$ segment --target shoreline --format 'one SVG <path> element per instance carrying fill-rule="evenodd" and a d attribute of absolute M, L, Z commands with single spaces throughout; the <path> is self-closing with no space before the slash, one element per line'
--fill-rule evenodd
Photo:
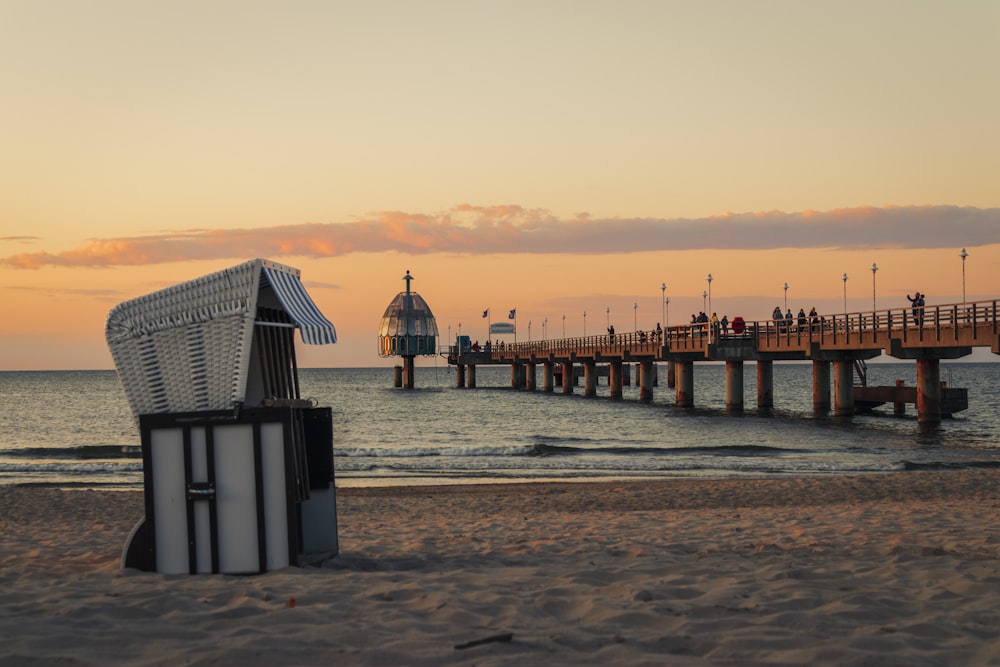
<path fill-rule="evenodd" d="M 543 664 L 690 665 L 835 664 L 997 664 L 1000 619 L 1000 470 L 958 470 L 760 479 L 709 479 L 337 488 L 340 554 L 317 567 L 289 568 L 254 576 L 168 575 L 119 570 L 118 561 L 127 534 L 142 513 L 142 491 L 55 490 L 32 487 L 0 488 L 0 664 L 211 664 L 484 665 Z"/>

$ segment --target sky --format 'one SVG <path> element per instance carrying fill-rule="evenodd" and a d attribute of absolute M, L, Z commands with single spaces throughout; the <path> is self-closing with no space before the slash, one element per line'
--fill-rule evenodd
<path fill-rule="evenodd" d="M 711 300 L 719 315 L 766 319 L 776 305 L 838 313 L 906 306 L 906 294 L 923 291 L 929 305 L 1000 298 L 1000 3 L 993 1 L 659 1 L 352 2 L 0 0 L 0 356 L 0 370 L 111 369 L 103 328 L 110 309 L 124 301 L 261 256 L 298 268 L 313 300 L 338 329 L 337 345 L 299 347 L 300 366 L 391 366 L 399 361 L 377 357 L 378 324 L 408 269 L 445 337 L 487 338 L 487 324 L 517 310 L 518 340 L 602 333 L 609 322 L 620 332 L 685 322 Z"/>

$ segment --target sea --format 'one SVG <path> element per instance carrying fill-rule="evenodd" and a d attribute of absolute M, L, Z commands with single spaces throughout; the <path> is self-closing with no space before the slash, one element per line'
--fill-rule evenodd
<path fill-rule="evenodd" d="M 334 411 L 333 450 L 338 487 L 539 481 L 756 477 L 860 474 L 1000 466 L 1000 363 L 941 363 L 941 379 L 950 386 L 968 388 L 969 408 L 933 425 L 919 424 L 912 404 L 904 417 L 894 415 L 891 404 L 869 414 L 838 417 L 813 412 L 811 364 L 774 363 L 774 409 L 757 412 L 755 365 L 745 365 L 746 410 L 733 414 L 725 410 L 725 367 L 720 364 L 697 364 L 694 371 L 695 408 L 683 409 L 674 406 L 674 390 L 667 387 L 665 366 L 658 365 L 653 401 L 641 403 L 636 385 L 624 387 L 622 399 L 611 399 L 605 377 L 599 383 L 597 397 L 585 397 L 581 387 L 572 394 L 531 392 L 511 388 L 509 366 L 477 367 L 477 388 L 455 388 L 453 370 L 443 363 L 416 366 L 414 390 L 393 387 L 393 368 L 299 369 L 302 396 Z M 35 485 L 60 488 L 126 489 L 144 487 L 140 435 L 115 371 L 0 371 L 0 485 Z M 868 366 L 868 385 L 916 384 L 914 363 L 883 363 Z"/>

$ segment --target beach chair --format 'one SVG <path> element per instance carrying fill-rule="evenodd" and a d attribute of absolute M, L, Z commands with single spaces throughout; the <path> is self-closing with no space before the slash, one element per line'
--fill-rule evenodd
<path fill-rule="evenodd" d="M 134 528 L 123 550 L 122 566 L 168 573 L 255 573 L 304 563 L 319 555 L 326 557 L 338 551 L 332 441 L 332 410 L 301 399 L 294 345 L 295 328 L 307 344 L 335 343 L 336 331 L 302 287 L 299 270 L 259 258 L 119 304 L 107 317 L 106 338 L 123 388 L 141 433 L 146 516 Z"/>

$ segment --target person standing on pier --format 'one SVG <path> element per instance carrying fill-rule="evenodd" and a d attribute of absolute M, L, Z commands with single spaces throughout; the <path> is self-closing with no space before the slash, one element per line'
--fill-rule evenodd
<path fill-rule="evenodd" d="M 923 311 L 925 302 L 924 300 L 925 296 L 919 292 L 915 292 L 912 298 L 907 293 L 906 298 L 911 303 L 912 309 L 912 316 L 915 324 L 919 327 L 923 325 Z"/>

